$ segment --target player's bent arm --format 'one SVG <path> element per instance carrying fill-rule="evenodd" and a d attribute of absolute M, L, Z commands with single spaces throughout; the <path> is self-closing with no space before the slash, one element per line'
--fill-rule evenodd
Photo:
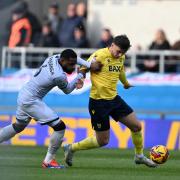
<path fill-rule="evenodd" d="M 103 66 L 103 64 L 99 61 L 95 61 L 97 60 L 93 57 L 90 58 L 86 61 L 82 59 L 79 57 L 78 56 L 77 61 L 78 64 L 83 66 L 89 69 L 93 72 L 97 73 L 97 72 L 101 71 L 101 70 Z"/>
<path fill-rule="evenodd" d="M 86 78 L 86 74 L 89 70 L 85 67 L 81 67 L 79 71 L 79 73 L 81 73 L 82 74 L 84 78 Z"/>
<path fill-rule="evenodd" d="M 128 89 L 132 87 L 135 87 L 131 85 L 126 78 L 125 71 L 123 70 L 120 75 L 119 78 L 124 87 L 124 89 Z"/>
<path fill-rule="evenodd" d="M 69 94 L 70 93 L 76 88 L 76 84 L 77 84 L 79 79 L 83 79 L 84 78 L 82 74 L 80 72 L 75 79 L 68 83 L 66 87 L 62 89 L 61 89 L 65 94 Z"/>
<path fill-rule="evenodd" d="M 125 68 L 123 68 L 119 76 L 119 79 L 123 85 L 125 85 L 129 84 L 128 79 L 127 81 L 126 75 L 124 69 Z"/>
<path fill-rule="evenodd" d="M 78 80 L 83 78 L 83 76 L 80 72 L 75 79 L 70 82 L 67 81 L 67 78 L 58 78 L 54 79 L 55 82 L 59 89 L 61 89 L 65 94 L 69 94 L 70 93 L 76 88 L 76 83 L 77 85 Z"/>
<path fill-rule="evenodd" d="M 91 66 L 91 61 L 86 61 L 83 59 L 79 57 L 77 57 L 77 64 L 84 66 L 88 68 L 92 67 Z"/>

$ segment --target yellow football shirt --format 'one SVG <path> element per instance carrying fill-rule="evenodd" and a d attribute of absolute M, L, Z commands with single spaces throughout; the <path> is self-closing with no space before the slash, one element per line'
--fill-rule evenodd
<path fill-rule="evenodd" d="M 99 61 L 104 65 L 100 73 L 92 73 L 91 71 L 91 79 L 92 85 L 90 95 L 91 98 L 96 99 L 101 99 L 110 100 L 114 98 L 117 94 L 117 84 L 119 79 L 123 84 L 127 83 L 126 76 L 125 77 L 124 67 L 125 55 L 122 56 L 118 58 L 114 58 L 111 54 L 108 48 L 104 48 L 98 50 L 89 57 L 88 61 L 95 57 L 97 61 Z"/>

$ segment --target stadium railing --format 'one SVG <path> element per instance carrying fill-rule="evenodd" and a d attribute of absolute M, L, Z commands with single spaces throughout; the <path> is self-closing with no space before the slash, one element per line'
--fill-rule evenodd
<path fill-rule="evenodd" d="M 19 63 L 19 68 L 26 68 L 29 66 L 26 64 L 33 62 L 41 63 L 47 56 L 51 56 L 51 55 L 59 53 L 66 48 L 52 48 L 32 47 L 19 47 L 13 48 L 3 47 L 2 51 L 1 72 L 5 69 L 8 68 L 12 68 L 13 66 L 13 61 L 15 61 Z M 147 50 L 145 51 L 129 51 L 127 54 L 127 60 L 126 64 L 130 69 L 132 73 L 137 72 L 138 66 L 140 63 L 141 65 L 146 58 L 147 57 L 156 57 L 159 65 L 159 73 L 164 73 L 165 71 L 165 65 L 168 64 L 175 65 L 178 67 L 176 71 L 176 72 L 179 71 L 180 67 L 180 51 L 164 50 Z M 81 57 L 84 57 L 85 59 L 91 54 L 97 50 L 98 49 L 96 49 L 95 49 L 73 48 L 77 54 Z"/>

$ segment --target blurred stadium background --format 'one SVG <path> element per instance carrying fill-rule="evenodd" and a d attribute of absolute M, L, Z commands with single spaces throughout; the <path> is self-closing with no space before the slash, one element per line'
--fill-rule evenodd
<path fill-rule="evenodd" d="M 129 90 L 124 90 L 120 83 L 118 86 L 118 93 L 133 107 L 142 123 L 143 127 L 144 143 L 145 148 L 149 148 L 157 144 L 162 144 L 166 146 L 171 150 L 180 149 L 180 47 L 175 49 L 174 44 L 180 40 L 180 30 L 179 15 L 180 0 L 84 0 L 87 10 L 87 15 L 83 21 L 85 21 L 86 36 L 89 42 L 88 48 L 75 46 L 73 48 L 81 57 L 86 58 L 97 48 L 97 44 L 101 37 L 102 29 L 107 28 L 112 32 L 113 36 L 120 34 L 126 34 L 131 40 L 132 47 L 127 56 L 126 68 L 128 79 L 135 87 Z M 0 85 L 0 128 L 10 123 L 15 120 L 16 104 L 16 100 L 18 92 L 22 85 L 29 80 L 36 68 L 41 64 L 45 57 L 61 52 L 65 47 L 59 45 L 59 47 L 45 47 L 34 44 L 30 41 L 27 46 L 9 47 L 8 41 L 11 31 L 11 26 L 7 26 L 8 22 L 11 21 L 12 12 L 19 6 L 20 0 L 0 0 L 0 15 L 1 19 L 0 28 L 0 52 L 1 56 L 0 61 L 1 66 Z M 65 142 L 71 143 L 93 134 L 90 124 L 88 110 L 88 97 L 91 84 L 88 76 L 82 90 L 76 91 L 67 96 L 55 89 L 45 97 L 45 101 L 49 106 L 56 110 L 66 123 L 68 129 L 65 136 Z M 51 131 L 48 127 L 41 127 L 33 121 L 32 121 L 28 128 L 19 135 L 5 143 L 15 145 L 47 145 Z M 116 124 L 112 120 L 111 125 L 111 140 L 107 148 L 133 148 L 129 130 L 123 126 Z M 43 25 L 44 16 L 48 14 L 48 10 L 55 1 L 46 0 L 27 0 L 29 11 L 33 13 L 39 20 Z M 158 29 L 163 30 L 170 45 L 168 49 L 158 48 L 150 49 L 149 46 L 154 39 L 154 35 Z M 78 0 L 73 1 L 69 0 L 57 0 L 55 5 L 58 5 L 59 14 L 65 19 L 67 6 L 71 3 L 78 3 Z M 155 65 L 154 69 L 149 68 L 151 63 Z M 73 78 L 75 74 L 69 77 L 69 79 Z"/>

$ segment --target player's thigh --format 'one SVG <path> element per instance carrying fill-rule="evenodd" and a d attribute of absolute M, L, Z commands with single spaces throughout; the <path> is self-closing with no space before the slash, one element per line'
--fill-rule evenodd
<path fill-rule="evenodd" d="M 138 122 L 138 118 L 137 120 L 135 113 L 134 112 L 130 113 L 130 114 L 126 116 L 121 118 L 121 117 L 117 120 L 122 123 L 128 127 L 128 128 L 134 132 L 137 132 L 141 130 L 141 124 L 139 120 Z"/>
<path fill-rule="evenodd" d="M 133 110 L 121 97 L 117 95 L 112 101 L 111 103 L 111 107 L 110 116 L 116 121 L 118 121 L 122 118 L 127 116 L 133 112 Z"/>
<path fill-rule="evenodd" d="M 47 124 L 58 119 L 59 118 L 57 114 L 42 101 L 40 100 L 36 100 L 32 103 L 27 105 L 24 105 L 24 110 L 27 114 L 33 118 L 41 124 L 44 125 L 42 124 Z"/>
<path fill-rule="evenodd" d="M 141 125 L 139 121 L 137 119 L 133 110 L 120 96 L 116 96 L 116 97 L 112 103 L 112 112 L 111 110 L 110 114 L 115 121 L 118 121 L 124 124 L 133 131 L 137 131 L 141 129 Z"/>
<path fill-rule="evenodd" d="M 89 112 L 91 117 L 91 121 L 92 127 L 95 131 L 105 131 L 110 129 L 109 114 L 108 110 L 106 106 L 106 102 L 99 100 L 95 100 L 90 98 L 89 103 Z"/>

